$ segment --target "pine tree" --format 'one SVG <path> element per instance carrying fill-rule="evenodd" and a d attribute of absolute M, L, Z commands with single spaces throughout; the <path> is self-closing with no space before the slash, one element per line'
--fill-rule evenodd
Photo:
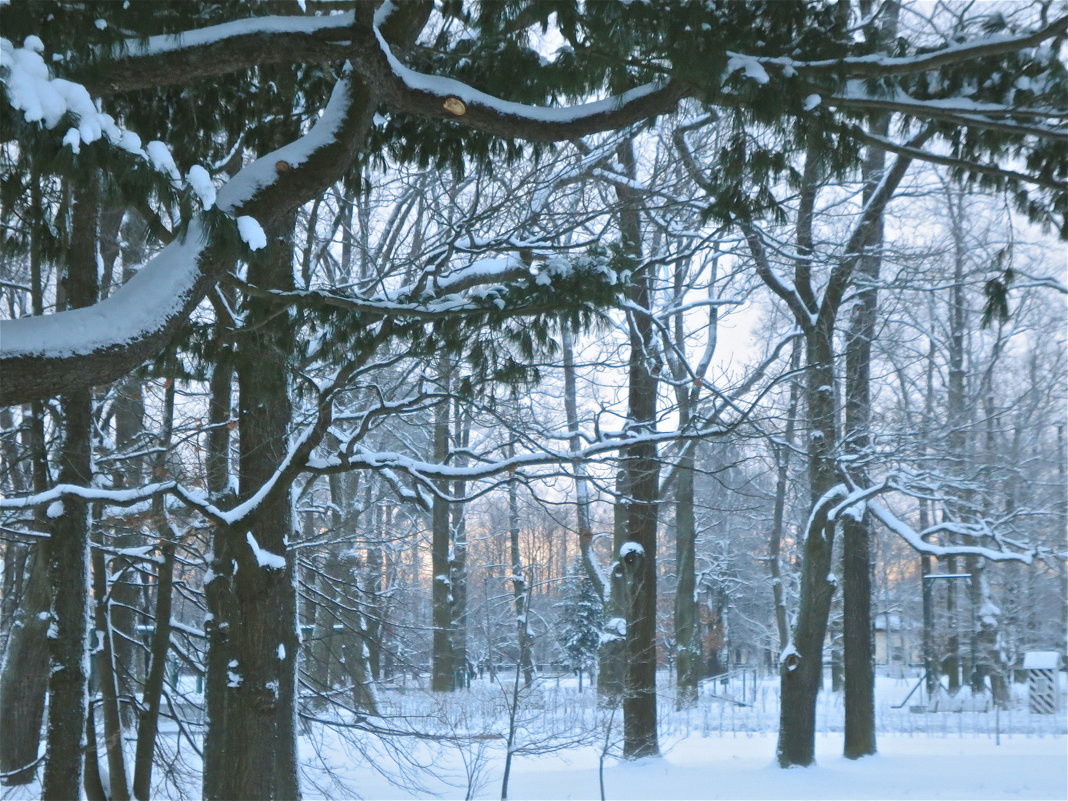
<path fill-rule="evenodd" d="M 581 562 L 581 558 L 576 558 L 571 564 L 564 585 L 564 599 L 557 604 L 561 629 L 558 640 L 567 657 L 568 668 L 578 673 L 581 690 L 583 671 L 588 671 L 593 667 L 600 642 L 600 633 L 603 626 L 603 603 Z"/>

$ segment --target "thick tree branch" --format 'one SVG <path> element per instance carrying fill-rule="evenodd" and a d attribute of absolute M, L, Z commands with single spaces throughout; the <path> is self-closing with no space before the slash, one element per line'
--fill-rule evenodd
<path fill-rule="evenodd" d="M 619 128 L 672 111 L 681 99 L 692 92 L 676 80 L 660 84 L 647 84 L 609 99 L 563 108 L 540 107 L 509 102 L 480 91 L 454 79 L 420 73 L 405 67 L 395 56 L 377 28 L 355 25 L 353 31 L 353 62 L 365 79 L 375 86 L 385 104 L 395 111 L 446 120 L 503 137 L 543 142 L 564 141 Z"/>
<path fill-rule="evenodd" d="M 176 84 L 218 76 L 268 64 L 341 62 L 348 57 L 347 37 L 355 16 L 351 13 L 321 17 L 271 16 L 249 18 L 175 34 L 154 36 L 144 41 L 130 40 L 122 53 L 112 57 L 103 57 L 83 76 L 76 77 L 93 95 L 104 97 L 122 92 Z"/>
<path fill-rule="evenodd" d="M 132 279 L 109 298 L 93 306 L 52 315 L 0 322 L 0 404 L 21 403 L 115 380 L 158 353 L 166 345 L 212 285 L 231 267 L 238 255 L 223 247 L 206 241 L 207 232 L 201 220 L 194 219 L 184 240 L 171 243 Z M 306 136 L 244 168 L 219 191 L 218 206 L 229 215 L 250 215 L 265 225 L 332 185 L 352 162 L 370 124 L 376 102 L 365 85 L 349 76 L 338 83 L 325 116 Z M 278 170 L 276 165 L 284 160 L 290 169 Z"/>

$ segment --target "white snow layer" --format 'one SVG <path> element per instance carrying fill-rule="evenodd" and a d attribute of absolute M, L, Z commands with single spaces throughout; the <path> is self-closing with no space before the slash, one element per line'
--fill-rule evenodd
<path fill-rule="evenodd" d="M 206 169 L 200 165 L 193 165 L 187 175 L 188 184 L 201 201 L 202 207 L 206 210 L 211 208 L 215 205 L 217 192 L 210 175 Z"/>
<path fill-rule="evenodd" d="M 7 38 L 0 38 L 0 81 L 5 87 L 8 101 L 29 123 L 40 122 L 46 129 L 54 129 L 68 113 L 77 120 L 77 127 L 68 128 L 61 141 L 78 155 L 82 144 L 90 144 L 104 137 L 114 146 L 145 159 L 156 169 L 174 180 L 178 180 L 178 173 L 169 151 L 162 142 L 150 141 L 146 152 L 138 135 L 117 125 L 111 115 L 101 112 L 84 85 L 60 78 L 53 78 L 42 56 L 44 45 L 38 36 L 26 37 L 22 48 L 17 48 Z"/>
<path fill-rule="evenodd" d="M 43 355 L 60 357 L 85 354 L 111 346 L 122 346 L 160 328 L 162 320 L 170 319 L 180 310 L 199 276 L 198 260 L 205 246 L 204 230 L 199 220 L 193 218 L 185 238 L 174 241 L 153 258 L 114 294 L 90 307 L 37 317 L 0 321 L 0 356 L 9 357 Z M 336 84 L 329 103 L 321 118 L 305 136 L 247 166 L 219 190 L 216 202 L 224 212 L 231 213 L 263 187 L 277 179 L 276 163 L 283 158 L 295 168 L 318 149 L 333 142 L 348 107 L 348 79 L 344 78 Z M 7 40 L 0 40 L 0 71 L 6 86 L 13 72 L 10 67 L 17 52 Z M 34 51 L 22 49 L 19 59 L 25 63 Z"/>
<path fill-rule="evenodd" d="M 260 547 L 254 535 L 249 531 L 246 536 L 247 541 L 260 567 L 267 569 L 283 570 L 285 567 L 285 559 L 282 555 L 275 554 Z"/>
<path fill-rule="evenodd" d="M 265 233 L 257 220 L 251 216 L 244 215 L 237 217 L 236 221 L 241 239 L 248 244 L 249 248 L 254 251 L 265 248 L 267 244 L 267 239 Z"/>
<path fill-rule="evenodd" d="M 260 33 L 313 33 L 330 29 L 343 28 L 352 24 L 354 17 L 353 11 L 340 14 L 313 17 L 293 16 L 264 16 L 238 20 L 175 34 L 158 35 L 150 37 L 144 42 L 137 39 L 127 40 L 124 44 L 124 51 L 135 56 L 153 55 L 216 43 L 229 38 Z"/>
<path fill-rule="evenodd" d="M 727 77 L 740 69 L 744 71 L 745 76 L 761 85 L 767 84 L 770 79 L 763 65 L 755 58 L 751 56 L 740 54 L 732 54 L 729 56 L 724 77 Z"/>
<path fill-rule="evenodd" d="M 154 140 L 147 143 L 145 147 L 146 153 L 154 168 L 159 172 L 169 176 L 176 184 L 181 184 L 181 177 L 170 150 L 164 142 L 158 140 Z"/>
<path fill-rule="evenodd" d="M 92 306 L 48 315 L 0 322 L 0 352 L 6 357 L 35 355 L 66 356 L 88 353 L 96 349 L 137 339 L 142 333 L 157 329 L 161 322 L 175 313 L 197 277 L 196 264 L 204 245 L 204 235 L 198 220 L 192 220 L 185 240 L 177 240 L 163 250 L 114 294 Z"/>
<path fill-rule="evenodd" d="M 651 82 L 606 99 L 563 108 L 539 106 L 506 101 L 473 88 L 462 82 L 451 78 L 421 73 L 407 67 L 398 60 L 378 30 L 378 26 L 394 9 L 393 3 L 387 0 L 376 13 L 374 31 L 383 52 L 395 74 L 411 89 L 430 93 L 442 99 L 455 97 L 467 104 L 478 104 L 504 115 L 540 122 L 565 123 L 616 110 L 623 105 L 662 88 L 663 84 L 659 82 Z"/>

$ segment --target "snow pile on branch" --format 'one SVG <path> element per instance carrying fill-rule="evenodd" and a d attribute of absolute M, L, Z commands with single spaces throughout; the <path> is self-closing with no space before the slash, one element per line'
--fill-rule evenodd
<path fill-rule="evenodd" d="M 0 82 L 4 85 L 8 102 L 29 123 L 39 123 L 49 130 L 55 129 L 69 115 L 76 120 L 76 125 L 65 132 L 62 142 L 76 154 L 80 153 L 81 144 L 90 144 L 104 138 L 112 145 L 144 160 L 156 171 L 168 177 L 179 188 L 183 183 L 169 148 L 161 141 L 155 139 L 143 147 L 139 136 L 117 124 L 112 116 L 101 111 L 98 104 L 82 84 L 59 78 L 53 78 L 42 55 L 46 47 L 38 36 L 28 36 L 21 47 L 17 47 L 8 39 L 0 37 Z M 188 172 L 187 184 L 200 199 L 206 210 L 215 204 L 215 189 L 207 170 L 195 164 Z"/>
<path fill-rule="evenodd" d="M 212 208 L 216 201 L 216 189 L 207 170 L 199 165 L 193 165 L 187 173 L 187 183 L 200 200 L 202 205 L 205 210 Z"/>
<path fill-rule="evenodd" d="M 268 551 L 260 547 L 254 535 L 249 530 L 246 537 L 248 543 L 260 567 L 267 569 L 283 570 L 285 567 L 285 557 Z"/>
<path fill-rule="evenodd" d="M 599 639 L 600 644 L 625 639 L 627 632 L 627 624 L 625 618 L 615 617 L 607 620 L 601 633 Z"/>
<path fill-rule="evenodd" d="M 756 81 L 760 86 L 768 83 L 770 79 L 763 65 L 754 57 L 736 53 L 729 56 L 724 78 L 728 77 L 738 70 L 743 70 L 746 78 Z"/>
<path fill-rule="evenodd" d="M 259 250 L 266 247 L 267 243 L 266 235 L 258 221 L 252 217 L 247 215 L 243 215 L 238 217 L 236 221 L 241 239 L 248 244 L 249 248 L 254 251 Z"/>
<path fill-rule="evenodd" d="M 4 84 L 9 103 L 30 123 L 40 122 L 48 129 L 55 129 L 69 113 L 77 120 L 77 126 L 67 129 L 62 142 L 70 147 L 74 153 L 79 153 L 81 144 L 94 142 L 104 136 L 114 145 L 133 154 L 147 158 L 138 136 L 119 127 L 111 116 L 99 110 L 85 87 L 80 84 L 63 79 L 53 79 L 42 56 L 45 49 L 40 37 L 28 36 L 20 49 L 6 38 L 0 38 L 0 81 Z"/>

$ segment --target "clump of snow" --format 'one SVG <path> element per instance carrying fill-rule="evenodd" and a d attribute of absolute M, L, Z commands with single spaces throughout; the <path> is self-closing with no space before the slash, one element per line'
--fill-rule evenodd
<path fill-rule="evenodd" d="M 279 643 L 277 649 L 277 658 L 280 660 L 284 660 L 286 657 L 286 650 L 283 643 Z"/>
<path fill-rule="evenodd" d="M 285 568 L 285 558 L 261 548 L 250 530 L 247 534 L 247 541 L 259 565 L 266 569 L 274 569 L 281 570 Z"/>
<path fill-rule="evenodd" d="M 625 619 L 620 617 L 615 617 L 607 620 L 600 634 L 599 640 L 601 644 L 625 638 L 627 633 L 627 624 Z"/>
<path fill-rule="evenodd" d="M 65 508 L 63 503 L 61 500 L 57 500 L 49 505 L 46 510 L 46 516 L 51 519 L 55 519 L 61 517 L 65 512 Z"/>
<path fill-rule="evenodd" d="M 621 558 L 626 559 L 627 556 L 633 554 L 637 557 L 644 557 L 645 554 L 644 549 L 638 542 L 628 541 L 621 546 L 619 552 Z"/>
<path fill-rule="evenodd" d="M 746 77 L 757 82 L 758 84 L 763 85 L 767 84 L 770 79 L 763 65 L 754 57 L 740 54 L 733 54 L 729 57 L 726 69 L 725 77 L 729 76 L 739 70 L 743 70 Z"/>
<path fill-rule="evenodd" d="M 1055 651 L 1030 651 L 1025 653 L 1023 664 L 1024 669 L 1031 670 L 1055 670 L 1059 668 L 1060 658 L 1060 654 Z"/>
<path fill-rule="evenodd" d="M 243 681 L 243 677 L 234 670 L 228 669 L 227 672 L 227 688 L 239 688 Z M 231 661 L 229 665 L 230 668 L 237 668 L 237 661 Z"/>
<path fill-rule="evenodd" d="M 181 177 L 169 148 L 166 144 L 158 140 L 154 140 L 147 143 L 145 149 L 148 157 L 154 168 L 159 172 L 168 176 L 176 183 L 181 183 Z"/>
<path fill-rule="evenodd" d="M 65 131 L 62 143 L 78 155 L 82 144 L 90 144 L 104 137 L 115 147 L 146 160 L 157 170 L 177 182 L 181 179 L 169 150 L 163 142 L 153 141 L 144 149 L 139 135 L 117 125 L 111 115 L 102 112 L 83 85 L 60 78 L 52 78 L 42 54 L 46 47 L 38 36 L 28 36 L 20 49 L 4 38 L 0 38 L 0 81 L 5 87 L 8 101 L 15 110 L 21 111 L 26 122 L 40 122 L 48 129 L 54 129 L 68 113 L 77 120 L 77 125 Z M 205 169 L 196 166 L 190 170 L 189 183 L 208 209 L 214 204 L 215 190 Z M 55 54 L 52 61 L 61 62 L 63 56 Z M 103 20 L 97 20 L 97 26 L 107 26 Z"/>
<path fill-rule="evenodd" d="M 266 247 L 267 243 L 266 235 L 259 223 L 255 218 L 247 215 L 238 216 L 236 220 L 241 239 L 248 244 L 249 248 L 254 251 L 259 250 Z"/>
<path fill-rule="evenodd" d="M 200 165 L 192 165 L 187 174 L 187 181 L 190 187 L 200 200 L 202 205 L 205 210 L 212 208 L 216 201 L 216 189 L 207 170 Z"/>
<path fill-rule="evenodd" d="M 76 128 L 70 128 L 65 135 L 62 141 L 63 146 L 69 146 L 73 152 L 76 154 L 80 153 L 81 136 Z"/>
<path fill-rule="evenodd" d="M 820 105 L 821 101 L 821 97 L 817 94 L 811 94 L 805 98 L 803 106 L 805 111 L 812 111 Z"/>

